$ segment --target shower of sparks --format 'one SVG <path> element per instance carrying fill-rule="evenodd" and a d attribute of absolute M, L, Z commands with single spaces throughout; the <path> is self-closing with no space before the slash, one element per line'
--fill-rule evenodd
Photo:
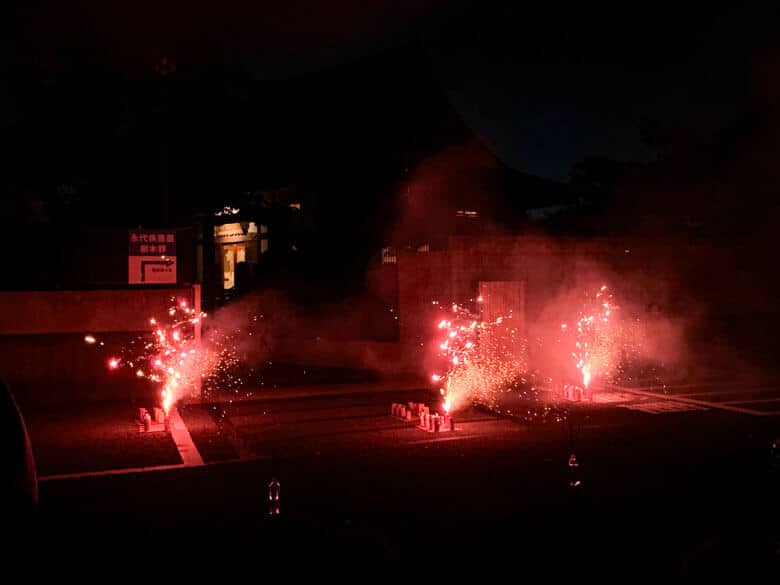
<path fill-rule="evenodd" d="M 150 332 L 131 341 L 121 352 L 119 356 L 112 356 L 107 361 L 108 370 L 116 370 L 125 367 L 134 371 L 137 378 L 145 379 L 156 386 L 162 408 L 167 414 L 176 402 L 197 388 L 199 379 L 212 369 L 216 361 L 212 352 L 199 347 L 194 337 L 194 325 L 206 317 L 205 313 L 196 313 L 185 299 L 177 301 L 174 297 L 172 307 L 168 310 L 166 319 L 149 318 Z M 93 335 L 87 335 L 84 339 L 85 343 L 92 345 L 97 341 Z"/>
<path fill-rule="evenodd" d="M 498 318 L 491 322 L 484 321 L 479 313 L 458 304 L 452 304 L 437 321 L 437 350 L 441 363 L 440 370 L 431 375 L 431 381 L 439 386 L 443 411 L 448 414 L 473 402 L 477 402 L 493 406 L 497 401 L 497 394 L 506 391 L 525 370 L 524 342 L 513 323 L 511 314 Z M 476 299 L 477 307 L 483 300 L 481 296 Z"/>
<path fill-rule="evenodd" d="M 225 393 L 237 395 L 251 378 L 253 369 L 247 369 L 244 358 L 238 350 L 244 337 L 252 337 L 252 331 L 246 331 L 249 328 L 237 327 L 233 329 L 213 328 L 205 334 L 203 346 L 209 357 L 208 367 L 204 368 L 202 378 L 204 395 L 208 395 L 217 390 Z"/>
<path fill-rule="evenodd" d="M 575 377 L 578 384 L 591 389 L 597 381 L 630 382 L 653 376 L 653 380 L 659 380 L 665 364 L 652 361 L 646 346 L 648 338 L 646 325 L 638 315 L 619 308 L 610 289 L 604 284 L 584 293 L 583 300 L 575 310 L 576 320 L 560 324 L 554 339 L 535 338 L 533 347 L 529 348 L 527 338 L 516 326 L 522 323 L 521 319 L 512 320 L 511 314 L 489 321 L 483 320 L 479 305 L 485 300 L 481 296 L 472 300 L 471 309 L 458 304 L 432 303 L 442 313 L 435 322 L 435 349 L 440 361 L 439 367 L 429 376 L 442 397 L 441 412 L 449 413 L 473 404 L 529 422 L 562 422 L 568 418 L 568 408 L 560 406 L 555 390 Z M 551 350 L 564 361 L 549 358 Z M 539 367 L 549 369 L 544 375 Z M 559 364 L 550 370 L 551 362 Z"/>
<path fill-rule="evenodd" d="M 472 403 L 528 420 L 565 420 L 568 413 L 551 405 L 554 400 L 551 390 L 553 378 L 542 378 L 530 365 L 525 336 L 516 328 L 510 313 L 491 322 L 482 320 L 479 310 L 480 297 L 474 305 L 474 311 L 453 303 L 437 321 L 437 348 L 442 364 L 430 379 L 441 390 L 443 411 L 450 412 Z M 578 311 L 576 321 L 560 325 L 561 346 L 574 362 L 569 376 L 576 375 L 581 385 L 588 389 L 597 380 L 610 380 L 628 370 L 632 362 L 641 350 L 636 347 L 633 321 L 623 322 L 627 316 L 618 314 L 618 307 L 607 285 L 602 285 L 594 291 L 585 293 L 584 302 Z M 558 378 L 567 378 L 564 371 L 549 374 Z"/>
<path fill-rule="evenodd" d="M 578 320 L 571 327 L 566 323 L 561 324 L 561 332 L 568 335 L 573 346 L 570 351 L 583 386 L 587 389 L 595 378 L 609 379 L 620 366 L 619 361 L 623 345 L 620 324 L 614 317 L 617 307 L 607 286 L 603 284 L 594 294 L 586 293 L 584 303 L 578 314 Z"/>

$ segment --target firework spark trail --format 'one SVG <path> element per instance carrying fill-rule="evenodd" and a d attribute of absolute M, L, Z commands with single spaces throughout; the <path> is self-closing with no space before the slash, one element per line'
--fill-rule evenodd
<path fill-rule="evenodd" d="M 561 324 L 562 331 L 569 336 L 573 343 L 571 354 L 584 387 L 588 388 L 595 378 L 609 379 L 620 366 L 619 361 L 622 345 L 620 324 L 614 317 L 617 307 L 607 286 L 603 284 L 595 294 L 586 294 L 584 303 L 578 314 L 578 319 L 572 327 L 565 323 Z"/>
<path fill-rule="evenodd" d="M 213 368 L 218 360 L 214 353 L 197 346 L 194 336 L 195 326 L 207 317 L 205 313 L 198 313 L 190 307 L 187 300 L 177 300 L 173 297 L 172 304 L 163 320 L 153 317 L 149 319 L 150 332 L 137 338 L 124 347 L 118 356 L 111 356 L 107 362 L 109 370 L 128 368 L 134 371 L 137 378 L 143 378 L 156 385 L 159 390 L 160 405 L 167 414 L 177 401 L 197 387 L 200 378 Z M 97 341 L 93 335 L 87 335 L 84 339 L 85 343 L 92 345 Z"/>
<path fill-rule="evenodd" d="M 506 410 L 508 394 L 512 393 L 524 403 L 544 401 L 544 390 L 529 366 L 526 338 L 514 327 L 511 313 L 492 322 L 483 321 L 479 313 L 470 311 L 462 305 L 455 304 L 437 321 L 438 352 L 443 364 L 430 378 L 438 385 L 443 398 L 443 408 L 446 413 L 472 403 L 482 404 L 493 410 Z M 584 386 L 588 387 L 597 378 L 609 378 L 620 370 L 626 349 L 622 324 L 614 318 L 618 308 L 607 286 L 603 285 L 595 293 L 586 294 L 576 322 L 571 326 L 565 323 L 560 326 L 566 341 L 564 346 L 574 360 L 575 369 Z"/>
<path fill-rule="evenodd" d="M 437 322 L 437 350 L 443 364 L 431 377 L 443 396 L 443 411 L 450 412 L 472 403 L 486 406 L 490 409 L 533 420 L 565 420 L 567 413 L 549 406 L 556 401 L 549 385 L 555 379 L 566 381 L 575 375 L 582 387 L 589 388 L 598 380 L 618 380 L 631 377 L 647 352 L 644 346 L 643 324 L 637 316 L 632 317 L 619 307 L 607 285 L 601 285 L 594 290 L 585 292 L 583 301 L 576 313 L 576 320 L 561 324 L 555 343 L 557 355 L 562 350 L 565 361 L 544 377 L 532 365 L 528 350 L 528 340 L 514 327 L 511 314 L 491 322 L 482 320 L 479 310 L 473 312 L 458 304 L 453 304 Z M 543 349 L 535 354 L 533 360 L 547 361 Z"/>
<path fill-rule="evenodd" d="M 238 348 L 245 336 L 252 336 L 252 331 L 246 332 L 242 327 L 228 328 L 219 326 L 210 329 L 206 334 L 202 345 L 202 350 L 208 359 L 202 370 L 202 379 L 204 386 L 204 393 L 208 394 L 217 389 L 221 391 L 237 394 L 243 387 L 245 380 L 241 373 L 244 360 Z"/>
<path fill-rule="evenodd" d="M 442 407 L 445 413 L 452 412 L 472 402 L 479 402 L 492 406 L 497 402 L 497 393 L 505 391 L 525 368 L 523 344 L 517 330 L 513 327 L 511 314 L 491 322 L 483 321 L 480 315 L 458 304 L 452 304 L 450 310 L 438 320 L 438 353 L 443 363 L 439 372 L 432 374 L 431 381 L 440 385 L 440 392 L 443 397 Z M 483 301 L 479 296 L 477 304 Z"/>

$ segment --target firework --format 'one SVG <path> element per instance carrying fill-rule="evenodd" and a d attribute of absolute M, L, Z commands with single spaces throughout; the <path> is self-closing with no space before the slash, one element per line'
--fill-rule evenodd
<path fill-rule="evenodd" d="M 454 302 L 437 321 L 437 347 L 441 365 L 439 370 L 431 375 L 431 381 L 439 385 L 443 414 L 447 415 L 472 402 L 491 404 L 497 403 L 497 395 L 511 386 L 512 382 L 525 368 L 524 343 L 513 323 L 511 314 L 497 318 L 493 321 L 484 321 L 480 314 Z M 477 307 L 483 300 L 481 296 L 476 299 Z"/>
<path fill-rule="evenodd" d="M 178 300 L 174 298 L 166 318 L 162 320 L 153 317 L 149 319 L 151 331 L 131 341 L 122 351 L 120 356 L 113 356 L 108 359 L 107 364 L 109 370 L 117 370 L 125 366 L 133 370 L 137 378 L 147 380 L 157 387 L 161 406 L 166 415 L 177 401 L 195 388 L 204 371 L 211 369 L 214 360 L 212 352 L 206 351 L 195 342 L 194 325 L 207 316 L 205 313 L 198 313 L 189 307 L 187 300 Z M 84 339 L 85 343 L 92 345 L 97 341 L 93 335 L 87 335 Z"/>
<path fill-rule="evenodd" d="M 570 326 L 566 323 L 561 324 L 561 329 L 573 345 L 570 351 L 583 386 L 587 389 L 596 377 L 607 379 L 612 376 L 614 372 L 619 366 L 619 356 L 621 345 L 621 329 L 618 322 L 613 317 L 618 308 L 614 301 L 611 293 L 606 285 L 602 285 L 594 294 L 585 294 L 585 300 L 574 325 Z"/>

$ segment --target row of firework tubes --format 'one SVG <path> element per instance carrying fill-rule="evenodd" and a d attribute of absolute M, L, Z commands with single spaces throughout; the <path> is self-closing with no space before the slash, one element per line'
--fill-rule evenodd
<path fill-rule="evenodd" d="M 160 430 L 169 430 L 169 419 L 165 412 L 162 408 L 154 407 L 152 414 L 145 408 L 139 408 L 137 421 L 140 432 L 148 432 Z"/>
<path fill-rule="evenodd" d="M 570 384 L 561 384 L 558 389 L 558 393 L 561 398 L 574 402 L 589 401 L 593 401 L 593 392 L 591 388 Z"/>
<path fill-rule="evenodd" d="M 420 420 L 418 427 L 429 432 L 455 431 L 455 419 L 447 414 L 431 413 L 430 408 L 421 402 L 410 402 L 406 404 L 396 403 L 392 403 L 391 408 L 391 415 L 406 421 Z"/>

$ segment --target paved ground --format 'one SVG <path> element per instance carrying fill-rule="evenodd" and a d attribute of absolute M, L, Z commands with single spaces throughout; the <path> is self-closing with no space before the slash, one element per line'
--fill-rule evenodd
<path fill-rule="evenodd" d="M 24 415 L 33 446 L 38 474 L 44 476 L 115 469 L 180 464 L 182 460 L 170 435 L 166 433 L 139 434 L 137 425 L 132 421 L 134 410 L 130 404 L 99 404 L 88 406 L 59 407 L 55 409 L 25 411 Z"/>
<path fill-rule="evenodd" d="M 604 387 L 597 397 L 598 401 L 611 403 L 621 407 L 651 413 L 674 412 L 678 411 L 716 409 L 758 416 L 773 416 L 780 415 L 780 381 L 770 380 L 725 379 L 711 379 L 713 380 L 674 384 L 625 386 L 611 385 Z"/>
<path fill-rule="evenodd" d="M 346 563 L 355 558 L 403 565 L 476 562 L 479 566 L 510 567 L 520 572 L 550 561 L 549 574 L 599 574 L 627 566 L 662 575 L 776 570 L 780 540 L 776 477 L 769 466 L 769 443 L 780 430 L 777 416 L 721 409 L 716 404 L 756 404 L 775 395 L 763 388 L 725 385 L 662 390 L 630 388 L 606 388 L 592 404 L 571 405 L 568 422 L 526 424 L 474 410 L 461 413 L 455 433 L 430 434 L 388 415 L 390 402 L 431 398 L 427 391 L 387 387 L 382 391 L 358 387 L 277 394 L 272 398 L 185 406 L 180 412 L 206 465 L 151 472 L 42 481 L 40 522 L 51 539 L 75 522 L 110 540 L 129 534 L 154 537 L 163 525 L 179 544 L 190 546 L 295 552 L 305 558 L 320 554 Z M 267 517 L 266 485 L 274 474 L 282 483 L 281 517 Z M 567 464 L 573 449 L 581 463 L 575 477 Z M 568 487 L 573 478 L 582 482 L 578 489 Z"/>

